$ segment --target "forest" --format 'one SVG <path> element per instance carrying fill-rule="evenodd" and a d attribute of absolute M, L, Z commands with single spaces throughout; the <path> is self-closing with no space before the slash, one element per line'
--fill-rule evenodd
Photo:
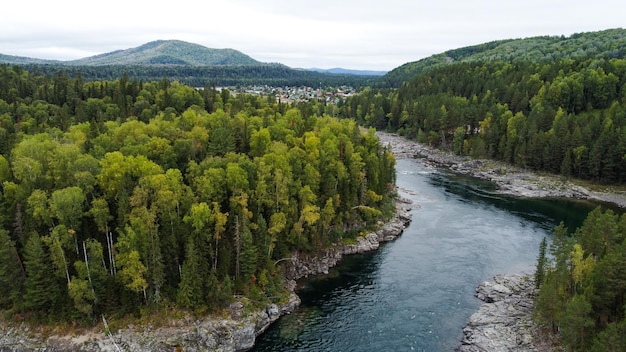
<path fill-rule="evenodd" d="M 295 251 L 311 252 L 337 242 L 351 242 L 394 210 L 390 199 L 395 178 L 395 161 L 391 152 L 380 144 L 372 129 L 362 129 L 355 121 L 328 116 L 322 103 L 315 101 L 290 105 L 276 102 L 275 98 L 231 93 L 209 87 L 198 89 L 167 79 L 146 82 L 134 80 L 123 74 L 120 79 L 87 81 L 58 72 L 52 76 L 30 72 L 19 66 L 0 65 L 0 308 L 11 316 L 52 323 L 70 321 L 90 325 L 104 313 L 109 317 L 137 316 L 165 307 L 191 310 L 198 313 L 217 312 L 235 297 L 245 297 L 250 305 L 281 301 L 285 296 L 280 261 Z"/>
<path fill-rule="evenodd" d="M 568 233 L 568 229 L 561 224 L 555 231 L 549 246 L 545 237 L 540 247 L 535 278 L 536 286 L 540 288 L 535 307 L 534 320 L 543 326 L 559 334 L 562 343 L 568 351 L 583 351 L 605 352 L 626 350 L 626 330 L 625 307 L 626 279 L 626 215 L 618 215 L 609 209 L 604 211 L 598 207 L 589 214 L 582 226 L 572 233 Z"/>
<path fill-rule="evenodd" d="M 623 184 L 626 180 L 626 59 L 594 59 L 576 60 L 564 59 L 549 62 L 531 63 L 486 62 L 458 63 L 418 75 L 398 89 L 364 89 L 362 93 L 346 101 L 340 112 L 342 116 L 355 119 L 357 123 L 393 131 L 412 139 L 464 155 L 480 158 L 492 158 L 530 169 L 607 184 Z"/>
<path fill-rule="evenodd" d="M 548 63 L 557 60 L 574 60 L 623 58 L 626 54 L 626 30 L 621 28 L 616 28 L 593 32 L 576 33 L 569 36 L 539 36 L 527 38 L 499 40 L 450 50 L 416 61 L 407 63 L 396 68 L 384 76 L 375 86 L 380 87 L 400 87 L 403 83 L 420 74 L 457 63 L 483 62 L 482 63 L 495 61 L 512 63 Z"/>
<path fill-rule="evenodd" d="M 20 66 L 24 69 L 37 75 L 46 75 L 52 77 L 58 75 L 63 75 L 73 78 L 79 78 L 84 81 L 105 80 L 111 81 L 119 79 L 125 74 L 131 79 L 137 81 L 158 81 L 165 78 L 195 87 L 213 86 L 217 87 L 232 86 L 260 85 L 279 86 L 301 86 L 320 87 L 348 85 L 355 87 L 363 87 L 373 85 L 380 77 L 348 74 L 323 73 L 291 68 L 278 64 L 241 65 L 221 66 L 155 65 L 131 65 L 79 66 L 42 64 L 25 64 Z"/>

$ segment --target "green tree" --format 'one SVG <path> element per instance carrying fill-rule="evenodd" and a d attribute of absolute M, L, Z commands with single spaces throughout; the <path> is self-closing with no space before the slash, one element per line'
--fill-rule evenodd
<path fill-rule="evenodd" d="M 0 228 L 0 307 L 9 308 L 12 306 L 19 306 L 24 282 L 24 275 L 21 258 L 18 253 L 14 242 L 10 237 L 8 231 Z"/>
<path fill-rule="evenodd" d="M 178 288 L 176 299 L 177 304 L 185 308 L 196 308 L 204 302 L 204 278 L 202 275 L 202 261 L 200 257 L 200 253 L 197 252 L 193 238 L 190 238 L 187 244 L 185 256 L 185 260 L 182 267 L 182 278 Z"/>
<path fill-rule="evenodd" d="M 582 350 L 585 346 L 585 337 L 590 333 L 589 328 L 594 327 L 594 322 L 589 315 L 592 309 L 591 305 L 583 295 L 575 295 L 568 303 L 561 324 L 561 334 L 563 343 L 570 351 Z"/>
<path fill-rule="evenodd" d="M 109 228 L 109 222 L 113 220 L 113 217 L 110 213 L 108 202 L 102 198 L 97 198 L 92 201 L 92 205 L 89 211 L 89 213 L 94 219 L 99 231 L 105 235 L 107 245 L 107 249 L 109 264 L 109 270 L 111 275 L 114 275 L 116 269 L 113 254 L 113 235 Z"/>
<path fill-rule="evenodd" d="M 548 263 L 548 260 L 546 256 L 547 244 L 547 239 L 545 236 L 540 243 L 539 252 L 537 259 L 535 274 L 534 279 L 536 288 L 540 288 L 544 280 L 546 273 L 546 267 Z"/>
<path fill-rule="evenodd" d="M 84 194 L 81 188 L 74 186 L 54 191 L 50 198 L 50 212 L 58 219 L 60 223 L 66 226 L 74 238 L 77 255 L 80 252 L 78 246 L 78 233 L 76 232 L 80 227 L 80 220 L 84 214 L 83 210 L 86 199 Z"/>
<path fill-rule="evenodd" d="M 49 257 L 41 240 L 37 234 L 33 234 L 29 236 L 24 249 L 24 263 L 26 274 L 26 278 L 24 284 L 25 289 L 23 297 L 26 308 L 42 312 L 53 311 L 55 303 L 59 299 L 58 294 L 58 284 L 54 278 Z"/>

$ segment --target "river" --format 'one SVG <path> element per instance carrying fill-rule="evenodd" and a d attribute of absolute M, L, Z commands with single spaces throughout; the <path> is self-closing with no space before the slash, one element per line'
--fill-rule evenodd
<path fill-rule="evenodd" d="M 397 161 L 397 183 L 402 195 L 420 206 L 412 211 L 412 223 L 396 241 L 385 245 L 375 252 L 347 257 L 328 274 L 299 281 L 302 306 L 291 315 L 285 316 L 258 338 L 254 351 L 453 351 L 460 343 L 464 325 L 480 303 L 474 296 L 475 286 L 499 273 L 531 272 L 534 267 L 540 241 L 551 234 L 553 228 L 562 220 L 571 230 L 580 225 L 586 214 L 595 206 L 591 203 L 560 200 L 514 198 L 495 194 L 492 183 L 427 167 L 418 159 L 401 159 Z"/>

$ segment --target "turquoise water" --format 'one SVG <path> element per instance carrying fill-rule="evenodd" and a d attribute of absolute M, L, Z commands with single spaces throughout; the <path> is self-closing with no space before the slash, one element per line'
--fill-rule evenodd
<path fill-rule="evenodd" d="M 302 305 L 296 312 L 283 318 L 258 339 L 254 351 L 451 351 L 459 345 L 464 325 L 480 303 L 474 296 L 475 286 L 499 273 L 532 272 L 540 243 L 561 220 L 572 229 L 580 225 L 585 216 L 595 205 L 590 203 L 558 200 L 512 198 L 494 194 L 490 183 L 425 167 L 417 160 L 399 160 L 397 166 L 397 183 L 403 194 L 421 207 L 412 211 L 413 221 L 397 241 L 385 245 L 375 252 L 347 257 L 330 274 L 301 281 L 298 293 L 302 299 Z"/>

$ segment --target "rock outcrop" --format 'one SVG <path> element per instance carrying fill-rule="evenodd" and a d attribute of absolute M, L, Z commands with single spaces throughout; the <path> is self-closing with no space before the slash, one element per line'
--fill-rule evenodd
<path fill-rule="evenodd" d="M 299 252 L 294 252 L 290 258 L 286 258 L 284 266 L 284 270 L 287 280 L 293 281 L 313 275 L 324 274 L 328 274 L 329 269 L 337 265 L 344 255 L 363 253 L 378 249 L 381 243 L 395 240 L 404 230 L 411 220 L 411 201 L 403 198 L 396 199 L 396 212 L 393 218 L 386 223 L 381 225 L 378 231 L 369 233 L 363 236 L 358 236 L 355 244 L 337 244 L 333 246 L 315 254 L 310 254 Z"/>
<path fill-rule="evenodd" d="M 553 341 L 548 339 L 538 339 L 539 330 L 532 321 L 533 301 L 535 294 L 534 284 L 531 276 L 520 274 L 513 275 L 496 275 L 492 281 L 485 281 L 476 288 L 476 297 L 484 302 L 479 309 L 471 316 L 467 325 L 463 330 L 464 335 L 461 346 L 456 350 L 460 352 L 490 352 L 497 351 L 520 352 L 543 351 L 541 352 L 557 351 Z"/>
<path fill-rule="evenodd" d="M 62 336 L 54 335 L 46 337 L 32 331 L 25 325 L 18 327 L 0 326 L 0 350 L 20 352 L 25 351 L 108 351 L 112 352 L 127 351 L 149 352 L 154 351 L 206 351 L 229 352 L 244 351 L 253 347 L 256 337 L 264 331 L 282 315 L 291 313 L 300 305 L 300 298 L 292 292 L 288 301 L 280 305 L 270 304 L 265 309 L 244 315 L 244 306 L 239 302 L 231 304 L 229 318 L 217 319 L 213 318 L 193 319 L 189 317 L 172 321 L 162 327 L 139 327 L 131 326 L 121 329 L 110 335 L 91 332 L 76 336 Z"/>

